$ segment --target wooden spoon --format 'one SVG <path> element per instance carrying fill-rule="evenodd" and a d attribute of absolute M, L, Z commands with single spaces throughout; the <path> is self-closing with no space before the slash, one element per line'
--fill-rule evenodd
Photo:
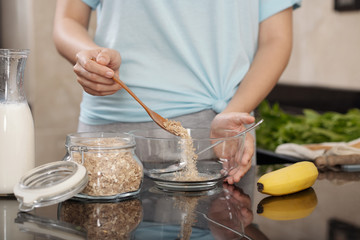
<path fill-rule="evenodd" d="M 112 79 L 116 82 L 130 94 L 145 110 L 155 123 L 165 130 L 172 134 L 176 135 L 175 132 L 171 131 L 171 130 L 166 128 L 164 124 L 170 120 L 164 118 L 160 115 L 149 108 L 131 91 L 123 81 L 114 76 Z"/>

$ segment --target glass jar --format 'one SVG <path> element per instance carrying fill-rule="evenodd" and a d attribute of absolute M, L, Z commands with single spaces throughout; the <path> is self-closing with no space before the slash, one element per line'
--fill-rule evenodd
<path fill-rule="evenodd" d="M 0 49 L 0 195 L 12 195 L 14 187 L 24 173 L 35 167 L 35 149 L 34 126 L 33 118 L 25 95 L 24 82 L 24 72 L 29 50 L 23 49 Z"/>
<path fill-rule="evenodd" d="M 108 199 L 125 198 L 137 195 L 140 191 L 143 180 L 143 165 L 135 154 L 135 142 L 133 136 L 123 133 L 99 132 L 90 132 L 86 133 L 75 133 L 67 135 L 65 145 L 67 150 L 67 154 L 64 158 L 65 161 L 73 161 L 84 166 L 88 173 L 88 182 L 84 190 L 75 196 L 79 198 L 92 199 Z"/>

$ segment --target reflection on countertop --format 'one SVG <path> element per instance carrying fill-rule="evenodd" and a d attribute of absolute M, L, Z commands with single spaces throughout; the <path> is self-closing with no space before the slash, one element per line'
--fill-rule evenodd
<path fill-rule="evenodd" d="M 14 197 L 0 198 L 0 232 L 2 239 L 134 239 L 255 239 L 341 239 L 360 239 L 360 209 L 359 204 L 360 192 L 356 190 L 360 188 L 359 173 L 351 173 L 351 177 L 347 177 L 346 173 L 322 172 L 314 186 L 308 190 L 291 195 L 280 197 L 271 197 L 257 192 L 255 184 L 260 172 L 258 166 L 254 166 L 242 180 L 237 185 L 219 184 L 211 190 L 199 192 L 166 192 L 158 189 L 150 179 L 145 179 L 141 193 L 136 197 L 122 201 L 102 202 L 69 200 L 54 206 L 39 208 L 29 213 L 22 213 L 18 211 L 18 203 Z M 334 180 L 336 176 L 341 176 L 341 180 Z"/>

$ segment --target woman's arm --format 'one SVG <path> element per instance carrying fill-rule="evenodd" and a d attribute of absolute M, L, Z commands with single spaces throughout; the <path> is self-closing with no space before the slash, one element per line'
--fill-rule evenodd
<path fill-rule="evenodd" d="M 212 122 L 212 127 L 217 128 L 224 127 L 241 131 L 245 129 L 245 124 L 250 124 L 254 122 L 255 118 L 249 115 L 268 94 L 277 82 L 280 76 L 284 70 L 288 62 L 290 56 L 292 45 L 292 8 L 289 8 L 263 21 L 260 25 L 259 32 L 258 49 L 248 72 L 244 78 L 235 94 L 224 111 L 217 115 Z M 238 167 L 232 170 L 226 180 L 230 184 L 239 181 L 251 167 L 251 159 L 255 152 L 254 137 L 248 132 L 246 136 L 243 155 L 238 161 Z"/>
<path fill-rule="evenodd" d="M 91 38 L 88 33 L 88 28 L 90 17 L 91 12 L 91 8 L 80 0 L 58 0 L 56 5 L 56 9 L 54 22 L 53 37 L 55 45 L 59 53 L 63 56 L 70 62 L 75 65 L 76 61 L 76 54 L 83 50 L 88 50 L 98 48 Z"/>
<path fill-rule="evenodd" d="M 53 39 L 58 52 L 74 65 L 74 71 L 77 76 L 77 80 L 86 92 L 92 95 L 100 96 L 109 95 L 114 93 L 121 89 L 120 85 L 112 80 L 114 74 L 118 75 L 118 71 L 121 63 L 121 59 L 120 54 L 116 51 L 111 49 L 103 48 L 97 45 L 88 34 L 88 28 L 91 12 L 91 8 L 80 0 L 58 0 L 57 2 L 54 22 Z"/>
<path fill-rule="evenodd" d="M 292 47 L 292 8 L 288 8 L 272 16 L 260 23 L 259 32 L 258 49 L 248 72 L 239 86 L 238 89 L 226 108 L 223 112 L 245 112 L 249 113 L 255 109 L 258 105 L 269 93 L 275 85 L 283 72 L 289 60 Z"/>

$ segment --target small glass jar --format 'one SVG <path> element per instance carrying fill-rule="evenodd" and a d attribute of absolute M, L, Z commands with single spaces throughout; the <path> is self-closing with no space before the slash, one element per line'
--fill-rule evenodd
<path fill-rule="evenodd" d="M 74 197 L 89 199 L 108 199 L 127 198 L 139 194 L 143 180 L 143 165 L 135 154 L 135 143 L 134 139 L 131 135 L 123 133 L 107 132 L 88 132 L 86 133 L 75 133 L 67 135 L 65 144 L 67 153 L 63 160 L 68 161 L 73 161 L 84 166 L 87 170 L 89 179 L 87 184 L 83 191 Z"/>

